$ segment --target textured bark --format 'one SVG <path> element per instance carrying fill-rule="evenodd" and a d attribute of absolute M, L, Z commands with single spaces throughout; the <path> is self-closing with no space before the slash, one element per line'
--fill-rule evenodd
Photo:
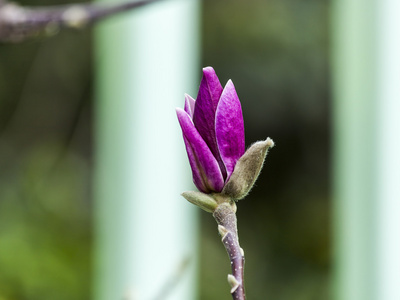
<path fill-rule="evenodd" d="M 213 215 L 218 225 L 218 230 L 222 237 L 222 241 L 226 249 L 231 262 L 232 271 L 232 275 L 228 275 L 228 281 L 231 286 L 231 293 L 234 300 L 245 300 L 244 281 L 244 262 L 245 260 L 243 251 L 239 244 L 237 229 L 236 206 L 232 201 L 232 204 L 227 203 L 223 203 L 218 206 L 214 212 Z"/>

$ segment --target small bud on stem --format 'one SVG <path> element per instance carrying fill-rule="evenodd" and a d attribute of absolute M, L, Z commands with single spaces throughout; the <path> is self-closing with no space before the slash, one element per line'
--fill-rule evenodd
<path fill-rule="evenodd" d="M 229 274 L 228 275 L 227 279 L 228 281 L 228 282 L 231 286 L 231 294 L 235 292 L 236 290 L 240 285 L 239 283 L 233 275 Z"/>
<path fill-rule="evenodd" d="M 217 203 L 215 199 L 211 197 L 207 194 L 195 191 L 190 191 L 182 193 L 182 195 L 186 200 L 208 212 L 212 212 L 216 209 L 217 205 Z"/>

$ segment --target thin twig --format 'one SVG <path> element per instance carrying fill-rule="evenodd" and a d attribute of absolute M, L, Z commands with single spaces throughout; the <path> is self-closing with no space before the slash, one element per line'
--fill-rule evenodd
<path fill-rule="evenodd" d="M 231 204 L 225 203 L 220 204 L 213 213 L 213 215 L 218 224 L 218 230 L 222 237 L 222 241 L 226 249 L 231 262 L 232 274 L 228 274 L 228 283 L 232 286 L 230 291 L 234 300 L 245 300 L 244 281 L 244 261 L 245 261 L 243 248 L 240 247 L 238 237 L 237 229 L 236 206 L 233 201 Z"/>
<path fill-rule="evenodd" d="M 79 29 L 95 22 L 109 16 L 143 6 L 160 0 L 141 0 L 111 5 L 100 5 L 88 3 L 82 4 L 74 4 L 54 6 L 34 7 L 23 7 L 15 3 L 0 0 L 0 42 L 12 42 L 14 43 L 21 42 L 27 39 L 41 35 L 51 35 L 57 32 L 62 28 L 74 28 Z"/>

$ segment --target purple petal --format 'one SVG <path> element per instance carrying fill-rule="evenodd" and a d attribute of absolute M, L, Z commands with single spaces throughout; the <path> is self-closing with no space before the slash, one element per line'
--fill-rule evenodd
<path fill-rule="evenodd" d="M 195 99 L 193 99 L 190 95 L 186 94 L 185 95 L 185 101 L 184 110 L 188 113 L 191 118 L 193 118 L 193 116 L 195 105 Z"/>
<path fill-rule="evenodd" d="M 218 163 L 208 147 L 196 129 L 189 115 L 184 110 L 177 108 L 176 110 L 179 122 L 182 129 L 185 144 L 189 160 L 192 170 L 194 183 L 199 190 L 206 193 L 215 192 L 220 192 L 225 184 Z"/>
<path fill-rule="evenodd" d="M 195 126 L 199 133 L 206 143 L 217 160 L 222 172 L 223 176 L 226 177 L 226 170 L 219 153 L 215 133 L 215 115 L 219 100 L 222 93 L 223 89 L 215 72 L 212 67 L 203 68 L 203 75 L 196 101 L 195 110 L 193 116 L 193 121 Z"/>
<path fill-rule="evenodd" d="M 236 162 L 245 152 L 244 127 L 241 105 L 234 86 L 231 80 L 229 80 L 222 93 L 216 112 L 216 138 L 218 143 L 218 147 L 223 161 L 226 167 L 227 173 L 227 180 L 228 180 L 234 169 Z"/>
<path fill-rule="evenodd" d="M 197 97 L 197 100 L 200 100 L 201 104 L 209 105 L 214 112 L 215 112 L 221 95 L 223 90 L 223 88 L 216 74 L 214 69 L 211 67 L 203 68 L 203 75 L 199 90 Z"/>

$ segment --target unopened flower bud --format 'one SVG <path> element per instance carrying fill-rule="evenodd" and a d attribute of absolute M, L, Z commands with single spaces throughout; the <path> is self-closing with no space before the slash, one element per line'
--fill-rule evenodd
<path fill-rule="evenodd" d="M 208 194 L 221 192 L 221 191 L 231 175 L 238 160 L 245 152 L 244 124 L 240 101 L 233 84 L 230 79 L 223 88 L 213 68 L 208 67 L 203 69 L 203 77 L 200 86 L 197 98 L 194 99 L 188 95 L 185 96 L 185 104 L 184 109 L 177 108 L 176 111 L 179 122 L 182 129 L 183 137 L 193 176 L 193 182 L 200 191 Z"/>

